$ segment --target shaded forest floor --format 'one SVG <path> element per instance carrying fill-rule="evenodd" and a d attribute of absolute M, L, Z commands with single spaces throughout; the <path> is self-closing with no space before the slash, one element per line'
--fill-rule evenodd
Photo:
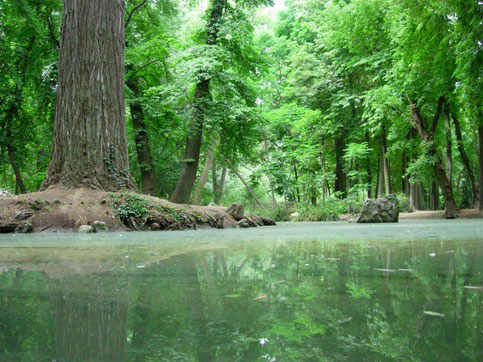
<path fill-rule="evenodd" d="M 176 230 L 206 228 L 224 228 L 237 227 L 238 221 L 227 212 L 227 208 L 219 206 L 203 206 L 176 204 L 160 198 L 129 192 L 105 192 L 82 188 L 74 189 L 52 188 L 45 191 L 33 193 L 0 198 L 0 232 L 78 231 L 82 227 L 86 225 L 96 227 L 101 230 L 105 228 L 110 231 L 125 230 Z M 258 226 L 275 224 L 270 219 L 253 215 L 245 215 L 244 219 L 247 226 Z"/>
<path fill-rule="evenodd" d="M 400 213 L 399 219 L 423 219 L 440 218 L 444 218 L 444 210 L 433 211 L 419 210 L 421 211 L 410 212 L 412 213 L 406 212 Z M 483 218 L 483 213 L 476 209 L 461 209 L 458 216 L 460 218 Z"/>

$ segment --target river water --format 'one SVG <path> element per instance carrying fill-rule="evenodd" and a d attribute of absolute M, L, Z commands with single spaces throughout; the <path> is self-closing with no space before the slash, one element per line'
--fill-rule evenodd
<path fill-rule="evenodd" d="M 380 225 L 364 225 L 344 223 L 283 223 L 278 226 L 244 230 L 212 230 L 134 233 L 0 235 L 0 361 L 483 361 L 483 220 L 423 220 Z"/>

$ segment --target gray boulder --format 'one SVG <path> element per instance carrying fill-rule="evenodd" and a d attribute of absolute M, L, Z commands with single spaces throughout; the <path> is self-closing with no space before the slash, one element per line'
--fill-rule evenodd
<path fill-rule="evenodd" d="M 361 211 L 359 216 L 357 220 L 358 223 L 375 223 L 394 222 L 398 222 L 399 214 L 399 205 L 398 200 L 395 195 L 390 195 L 376 199 L 367 199 L 364 203 Z"/>
<path fill-rule="evenodd" d="M 92 233 L 96 232 L 96 231 L 94 227 L 90 225 L 81 225 L 78 230 L 79 233 Z"/>
<path fill-rule="evenodd" d="M 108 228 L 106 223 L 101 221 L 94 221 L 92 224 L 96 232 L 103 232 L 108 231 Z"/>
<path fill-rule="evenodd" d="M 238 203 L 233 203 L 228 207 L 227 212 L 227 213 L 233 217 L 236 221 L 238 221 L 244 218 L 244 207 L 242 204 Z"/>

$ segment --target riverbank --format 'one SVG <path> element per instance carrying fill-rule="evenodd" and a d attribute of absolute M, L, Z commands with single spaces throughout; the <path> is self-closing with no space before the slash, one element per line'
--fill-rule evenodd
<path fill-rule="evenodd" d="M 203 228 L 236 228 L 240 223 L 240 218 L 235 219 L 229 212 L 227 208 L 219 206 L 204 206 L 177 204 L 156 197 L 129 192 L 106 192 L 82 188 L 74 189 L 52 188 L 45 191 L 13 196 L 3 196 L 0 200 L 0 233 L 15 232 L 72 231 L 83 231 L 90 232 L 107 230 L 111 231 L 130 230 L 179 230 Z M 249 226 L 275 225 L 271 219 L 254 215 L 244 215 L 242 225 Z"/>

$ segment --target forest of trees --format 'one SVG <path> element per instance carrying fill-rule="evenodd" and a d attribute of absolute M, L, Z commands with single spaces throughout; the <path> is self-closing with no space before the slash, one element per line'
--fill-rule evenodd
<path fill-rule="evenodd" d="M 126 187 L 181 203 L 226 204 L 234 200 L 271 212 L 280 219 L 292 209 L 308 216 L 313 209 L 342 213 L 358 209 L 364 198 L 396 193 L 407 209 L 446 209 L 446 217 L 454 217 L 460 208 L 483 207 L 483 198 L 482 35 L 483 2 L 476 0 L 398 0 L 285 0 L 285 8 L 276 15 L 265 8 L 273 6 L 273 0 L 112 0 L 107 2 L 60 0 L 7 0 L 0 3 L 0 188 L 17 193 L 32 192 L 58 183 L 72 187 L 84 186 L 112 190 Z"/>

